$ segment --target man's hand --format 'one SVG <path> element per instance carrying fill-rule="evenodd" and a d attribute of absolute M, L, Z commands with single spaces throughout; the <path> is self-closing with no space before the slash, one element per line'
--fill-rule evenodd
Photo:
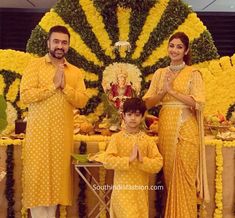
<path fill-rule="evenodd" d="M 61 89 L 64 89 L 65 85 L 65 76 L 63 72 L 61 82 L 61 86 L 60 84 Z"/>
<path fill-rule="evenodd" d="M 64 77 L 64 64 L 59 64 L 56 71 L 53 81 L 56 88 L 56 89 L 58 88 L 62 88 L 61 85 L 64 87 L 64 79 L 63 79 Z M 62 83 L 63 80 L 63 84 Z"/>

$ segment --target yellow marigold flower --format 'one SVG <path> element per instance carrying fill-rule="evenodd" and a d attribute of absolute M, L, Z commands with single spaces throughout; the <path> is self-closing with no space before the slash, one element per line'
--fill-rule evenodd
<path fill-rule="evenodd" d="M 148 40 L 151 33 L 159 22 L 161 18 L 161 17 L 165 10 L 168 4 L 169 0 L 158 0 L 155 5 L 150 9 L 149 14 L 146 19 L 145 23 L 143 27 L 140 35 L 136 43 L 136 48 L 132 56 L 133 59 L 137 59 L 140 55 L 142 51 L 144 46 Z"/>
<path fill-rule="evenodd" d="M 28 53 L 17 51 L 12 50 L 8 49 L 10 50 L 0 50 L 0 61 L 1 59 L 0 66 L 0 70 L 8 70 L 14 72 L 16 72 L 22 75 L 26 67 L 31 59 L 36 57 L 34 57 Z"/>
<path fill-rule="evenodd" d="M 12 84 L 9 89 L 7 94 L 6 95 L 6 99 L 11 102 L 14 102 L 18 94 L 19 89 L 20 79 L 16 79 Z"/>
<path fill-rule="evenodd" d="M 17 101 L 17 103 L 16 103 L 18 107 L 22 109 L 26 109 L 27 106 L 26 105 L 21 102 L 23 101 Z"/>
<path fill-rule="evenodd" d="M 225 56 L 221 58 L 220 59 L 219 61 L 221 65 L 223 70 L 226 70 L 231 68 L 232 67 L 230 59 L 230 57 L 226 56 Z"/>
<path fill-rule="evenodd" d="M 59 209 L 60 207 L 60 218 L 66 218 L 67 216 L 66 206 L 62 205 L 60 205 Z"/>
<path fill-rule="evenodd" d="M 191 42 L 194 39 L 199 37 L 201 33 L 202 33 L 207 29 L 199 19 L 195 13 L 190 13 L 183 23 L 179 26 L 177 30 L 173 31 L 175 32 L 182 31 L 180 32 L 185 32 L 185 34 L 187 34 Z M 145 62 L 143 64 L 144 67 L 153 65 L 158 59 L 162 58 L 167 55 L 167 53 L 168 39 L 167 39 L 163 41 L 163 42 L 159 47 L 155 49 Z"/>
<path fill-rule="evenodd" d="M 112 42 L 108 35 L 107 31 L 106 31 L 102 16 L 99 13 L 91 0 L 80 0 L 79 2 L 86 15 L 86 17 L 88 21 L 92 28 L 93 32 L 98 40 L 101 46 L 104 50 L 106 55 L 111 56 L 109 57 L 114 58 L 114 55 L 112 49 Z"/>
<path fill-rule="evenodd" d="M 212 73 L 214 75 L 220 74 L 222 71 L 221 64 L 220 66 L 219 60 L 212 60 L 210 63 L 208 68 Z"/>
<path fill-rule="evenodd" d="M 6 86 L 4 79 L 2 75 L 0 75 L 0 95 L 3 95 L 4 91 L 4 90 Z"/>
<path fill-rule="evenodd" d="M 86 93 L 90 99 L 93 95 L 94 96 L 98 95 L 98 89 L 94 88 L 87 88 L 86 91 Z"/>
<path fill-rule="evenodd" d="M 98 81 L 98 75 L 97 75 L 93 73 L 87 72 L 83 70 L 81 71 L 84 71 L 84 78 L 88 81 Z"/>
<path fill-rule="evenodd" d="M 231 61 L 233 66 L 235 66 L 235 55 L 234 53 L 232 57 L 231 55 Z"/>
<path fill-rule="evenodd" d="M 126 8 L 118 7 L 117 14 L 118 23 L 119 31 L 119 40 L 122 41 L 128 41 L 128 37 L 130 29 L 129 22 L 131 10 L 130 8 Z"/>

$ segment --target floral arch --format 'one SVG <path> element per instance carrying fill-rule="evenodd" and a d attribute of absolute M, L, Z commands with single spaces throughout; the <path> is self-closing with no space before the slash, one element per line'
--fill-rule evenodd
<path fill-rule="evenodd" d="M 32 32 L 30 39 L 28 41 L 26 53 L 9 50 L 0 50 L 0 95 L 3 94 L 8 103 L 8 119 L 10 124 L 17 117 L 21 116 L 25 110 L 25 106 L 19 100 L 19 85 L 21 77 L 29 60 L 47 53 L 46 41 L 47 37 L 47 33 L 52 26 L 57 25 L 63 25 L 67 27 L 71 34 L 71 47 L 68 54 L 67 59 L 79 68 L 84 73 L 86 86 L 90 98 L 85 108 L 79 112 L 93 120 L 102 115 L 104 111 L 101 96 L 103 92 L 102 84 L 103 73 L 108 66 L 117 63 L 126 63 L 137 67 L 141 73 L 141 90 L 140 95 L 143 95 L 148 86 L 153 74 L 159 67 L 163 67 L 169 64 L 169 60 L 167 57 L 167 41 L 170 35 L 177 31 L 183 31 L 189 36 L 192 50 L 192 62 L 196 67 L 200 67 L 207 85 L 208 95 L 207 100 L 206 113 L 213 113 L 218 110 L 222 112 L 226 112 L 230 104 L 234 102 L 235 94 L 228 92 L 227 98 L 222 98 L 223 91 L 221 87 L 214 90 L 218 85 L 218 80 L 221 86 L 230 87 L 235 81 L 228 76 L 233 74 L 234 57 L 224 57 L 220 59 L 210 34 L 207 29 L 188 5 L 181 1 L 171 0 L 147 0 L 143 1 L 135 0 L 60 0 L 41 20 Z M 117 51 L 113 53 L 113 47 L 117 41 L 127 41 L 131 44 L 131 48 L 130 52 Z M 220 98 L 223 100 L 223 104 L 218 105 Z M 211 97 L 212 93 L 216 93 L 216 97 Z"/>

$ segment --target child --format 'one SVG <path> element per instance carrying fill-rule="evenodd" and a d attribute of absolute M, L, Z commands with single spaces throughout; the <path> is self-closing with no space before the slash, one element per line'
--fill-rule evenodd
<path fill-rule="evenodd" d="M 123 107 L 123 119 L 127 128 L 111 136 L 111 140 L 105 153 L 104 166 L 108 169 L 114 169 L 114 181 L 111 199 L 110 218 L 147 218 L 149 213 L 148 211 L 149 207 L 148 202 L 148 193 L 149 173 L 157 173 L 161 169 L 163 161 L 156 144 L 150 137 L 140 130 L 140 125 L 146 109 L 144 102 L 138 98 L 130 98 L 125 101 Z"/>

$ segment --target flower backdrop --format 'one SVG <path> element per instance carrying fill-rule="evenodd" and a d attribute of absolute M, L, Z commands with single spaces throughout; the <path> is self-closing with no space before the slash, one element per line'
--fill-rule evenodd
<path fill-rule="evenodd" d="M 235 96 L 234 88 L 235 80 L 235 56 L 219 58 L 216 48 L 209 32 L 194 12 L 183 1 L 169 0 L 60 0 L 42 19 L 32 32 L 31 36 L 28 41 L 26 53 L 12 50 L 0 50 L 0 96 L 3 95 L 6 101 L 7 127 L 2 134 L 7 134 L 14 130 L 14 120 L 26 115 L 26 107 L 19 99 L 19 85 L 23 72 L 29 61 L 47 53 L 46 40 L 49 29 L 55 25 L 65 25 L 71 33 L 71 47 L 68 54 L 67 59 L 79 68 L 84 75 L 88 94 L 90 98 L 86 107 L 79 112 L 86 116 L 91 121 L 96 121 L 104 112 L 104 106 L 101 100 L 103 92 L 102 84 L 103 72 L 108 72 L 111 66 L 118 62 L 125 63 L 132 65 L 141 73 L 141 96 L 145 92 L 149 85 L 153 74 L 158 68 L 167 66 L 169 62 L 167 55 L 167 44 L 169 36 L 177 31 L 183 31 L 189 36 L 192 50 L 192 59 L 193 65 L 201 70 L 206 86 L 206 101 L 205 114 L 213 114 L 219 112 L 224 114 L 228 111 L 235 110 L 234 102 Z M 216 208 L 214 217 L 222 217 L 222 185 L 221 176 L 222 170 L 221 141 L 212 141 L 216 146 L 217 157 L 216 162 L 217 167 L 216 186 Z M 130 52 L 114 50 L 113 45 L 119 41 L 128 41 L 131 46 Z M 103 136 L 90 136 L 89 140 L 103 141 Z M 79 141 L 88 136 L 81 136 L 74 139 Z M 12 144 L 12 141 L 5 141 L 6 144 Z M 14 144 L 20 142 L 14 140 Z"/>
<path fill-rule="evenodd" d="M 78 0 L 61 0 L 47 13 L 44 16 L 32 32 L 30 39 L 27 41 L 27 53 L 10 50 L 0 50 L 0 95 L 3 94 L 8 103 L 8 129 L 4 132 L 10 132 L 13 127 L 14 119 L 23 115 L 26 110 L 25 106 L 19 100 L 19 85 L 21 77 L 28 62 L 32 59 L 47 53 L 46 41 L 48 32 L 51 27 L 55 25 L 63 25 L 67 27 L 71 34 L 71 46 L 67 57 L 68 61 L 80 68 L 85 77 L 85 81 L 88 92 L 90 98 L 85 108 L 80 111 L 81 114 L 88 116 L 89 120 L 94 121 L 103 114 L 104 110 L 101 98 L 103 91 L 101 84 L 104 70 L 116 62 L 128 63 L 135 66 L 140 70 L 142 79 L 141 86 L 141 95 L 143 95 L 149 85 L 153 73 L 160 67 L 166 67 L 169 63 L 167 56 L 167 42 L 170 35 L 177 31 L 183 31 L 189 36 L 192 50 L 192 59 L 193 65 L 200 68 L 203 74 L 206 84 L 207 98 L 206 113 L 209 114 L 219 111 L 225 114 L 230 104 L 234 102 L 235 94 L 232 90 L 232 84 L 235 84 L 234 67 L 234 57 L 223 57 L 219 60 L 217 51 L 210 34 L 207 29 L 190 7 L 181 1 L 169 0 Z M 130 52 L 114 51 L 113 46 L 117 41 L 127 41 L 131 44 L 131 48 Z"/>

